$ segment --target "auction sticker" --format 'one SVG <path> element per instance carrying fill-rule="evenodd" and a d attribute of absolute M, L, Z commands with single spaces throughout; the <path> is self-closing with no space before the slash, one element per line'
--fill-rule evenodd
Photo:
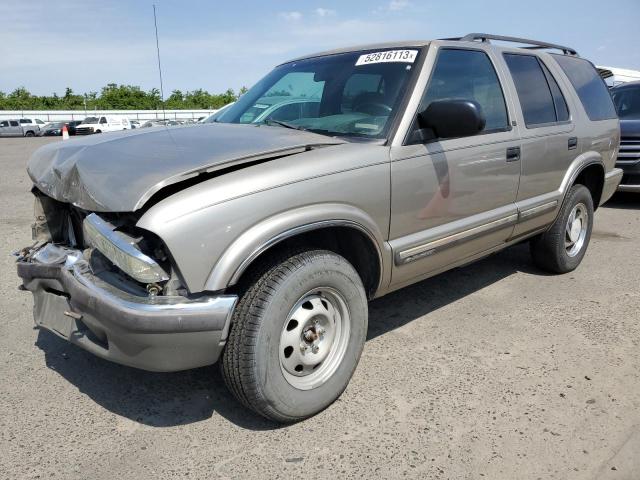
<path fill-rule="evenodd" d="M 361 55 L 358 59 L 355 65 L 357 66 L 380 63 L 396 62 L 411 63 L 415 61 L 418 51 L 416 50 L 389 50 L 387 51 L 377 52 Z"/>

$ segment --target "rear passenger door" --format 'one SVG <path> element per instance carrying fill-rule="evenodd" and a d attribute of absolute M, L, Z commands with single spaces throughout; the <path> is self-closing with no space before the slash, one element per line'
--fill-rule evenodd
<path fill-rule="evenodd" d="M 390 241 L 394 254 L 392 285 L 398 287 L 439 271 L 504 243 L 510 236 L 517 219 L 515 201 L 520 173 L 519 142 L 510 120 L 510 111 L 503 86 L 503 72 L 495 68 L 493 53 L 480 49 L 469 49 L 440 47 L 437 53 L 418 111 L 424 111 L 432 101 L 457 99 L 477 101 L 486 119 L 486 125 L 479 134 L 465 138 L 445 139 L 413 144 L 408 139 L 403 146 L 392 147 L 391 179 L 392 189 Z"/>
<path fill-rule="evenodd" d="M 566 99 L 571 97 L 565 93 L 568 87 L 559 83 L 552 70 L 559 68 L 550 61 L 549 66 L 537 55 L 524 53 L 520 52 L 504 52 L 503 57 L 517 93 L 518 102 L 517 123 L 521 138 L 522 172 L 516 201 L 520 216 L 519 222 L 514 231 L 514 237 L 520 236 L 547 225 L 554 219 L 561 200 L 558 189 L 570 164 L 579 154 L 578 143 L 571 117 L 571 109 Z"/>

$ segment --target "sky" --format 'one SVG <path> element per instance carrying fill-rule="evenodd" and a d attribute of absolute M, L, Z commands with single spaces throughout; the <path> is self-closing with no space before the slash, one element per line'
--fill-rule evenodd
<path fill-rule="evenodd" d="M 640 0 L 619 0 L 610 8 L 603 0 L 495 0 L 425 1 L 413 0 L 299 1 L 109 0 L 0 0 L 0 91 L 8 92 L 22 85 L 37 95 L 63 94 L 67 86 L 79 93 L 97 91 L 108 83 L 137 85 L 146 90 L 159 86 L 152 4 L 156 3 L 165 97 L 174 89 L 185 91 L 202 88 L 214 93 L 252 85 L 274 66 L 294 57 L 330 48 L 382 41 L 440 38 L 482 32 L 531 38 L 574 47 L 583 56 L 600 65 L 640 70 L 640 50 L 636 36 L 640 14 Z"/>

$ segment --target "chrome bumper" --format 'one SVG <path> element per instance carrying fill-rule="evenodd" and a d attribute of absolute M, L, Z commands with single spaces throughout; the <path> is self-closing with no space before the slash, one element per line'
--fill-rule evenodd
<path fill-rule="evenodd" d="M 215 363 L 224 346 L 237 296 L 231 295 L 204 296 L 196 298 L 173 296 L 141 297 L 118 289 L 94 276 L 78 251 L 48 245 L 18 260 L 17 271 L 23 282 L 23 288 L 32 292 L 34 297 L 34 317 L 36 324 L 101 357 L 115 362 L 151 371 L 172 371 L 188 369 Z"/>

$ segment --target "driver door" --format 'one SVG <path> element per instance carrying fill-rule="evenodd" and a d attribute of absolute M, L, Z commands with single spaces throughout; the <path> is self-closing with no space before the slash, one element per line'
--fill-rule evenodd
<path fill-rule="evenodd" d="M 506 103 L 505 82 L 499 81 L 503 71 L 496 69 L 491 53 L 480 49 L 467 49 L 440 47 L 418 111 L 424 111 L 431 102 L 439 100 L 473 100 L 479 104 L 486 120 L 484 128 L 477 134 L 466 138 L 446 139 L 434 139 L 425 143 L 406 141 L 404 145 L 392 148 L 391 178 L 392 192 L 390 240 L 394 255 L 391 287 L 399 287 L 427 277 L 469 260 L 502 244 L 510 237 L 518 217 L 515 203 L 520 175 L 519 135 L 511 123 L 513 108 Z"/>

